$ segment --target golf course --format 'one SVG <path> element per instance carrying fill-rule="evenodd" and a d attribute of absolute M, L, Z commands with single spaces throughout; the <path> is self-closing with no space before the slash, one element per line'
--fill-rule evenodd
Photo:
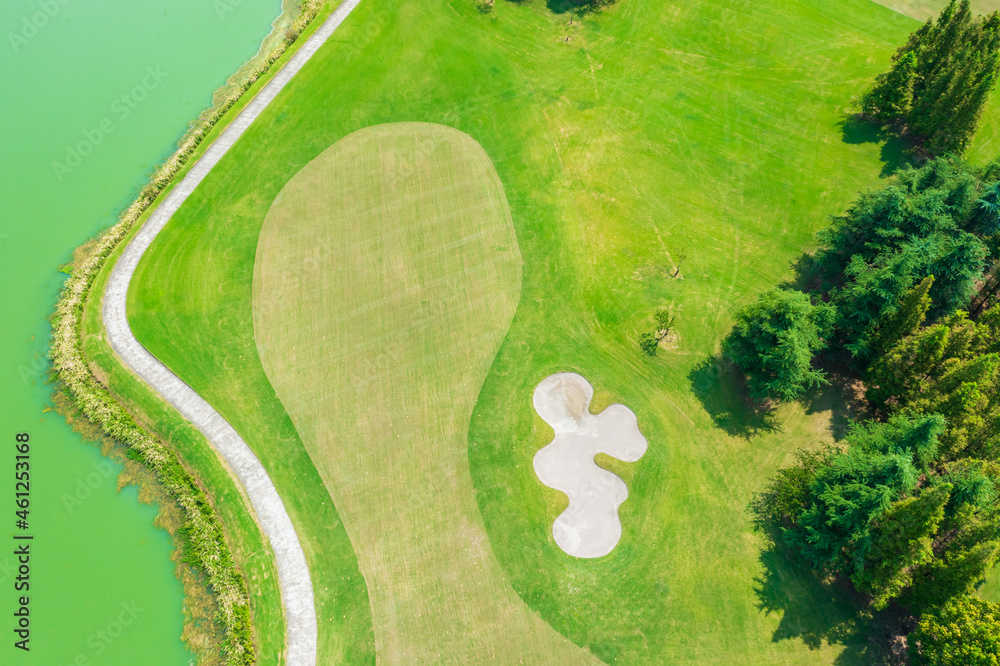
<path fill-rule="evenodd" d="M 318 623 L 317 663 L 449 663 L 864 664 L 871 658 L 870 616 L 856 593 L 812 575 L 756 530 L 747 505 L 795 451 L 838 441 L 850 416 L 834 388 L 816 390 L 762 418 L 745 402 L 738 373 L 719 356 L 735 312 L 768 289 L 795 281 L 802 254 L 817 248 L 816 234 L 865 191 L 880 187 L 905 163 L 901 142 L 849 121 L 852 105 L 908 37 L 944 0 L 755 0 L 666 2 L 622 0 L 594 12 L 572 11 L 558 0 L 479 4 L 474 0 L 363 1 L 215 165 L 157 235 L 135 270 L 128 293 L 128 324 L 140 343 L 231 423 L 267 471 L 294 527 L 309 566 Z M 553 525 L 569 505 L 567 495 L 541 482 L 532 461 L 557 433 L 532 405 L 536 386 L 556 373 L 579 373 L 594 389 L 589 415 L 626 405 L 647 445 L 619 459 L 599 452 L 595 462 L 627 485 L 627 499 L 616 508 L 622 534 L 606 556 L 572 557 L 553 538 Z M 236 563 L 247 578 L 258 664 L 284 664 L 285 628 L 273 557 L 241 490 L 199 433 L 119 363 L 101 329 L 101 298 L 113 261 L 97 277 L 83 314 L 84 350 L 117 399 L 179 454 L 217 508 Z M 993 160 L 1000 142 L 1000 108 L 991 100 L 966 159 L 976 166 Z M 653 357 L 635 343 L 661 307 L 675 316 L 673 337 Z M 995 578 L 981 592 L 1000 601 Z M 1000 2 L 982 0 L 973 7 L 991 12 Z"/>

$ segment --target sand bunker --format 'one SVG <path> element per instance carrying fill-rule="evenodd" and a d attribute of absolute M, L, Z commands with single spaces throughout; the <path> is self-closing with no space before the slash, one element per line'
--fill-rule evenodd
<path fill-rule="evenodd" d="M 628 495 L 627 485 L 617 476 L 594 463 L 596 453 L 604 453 L 627 462 L 637 461 L 647 450 L 647 441 L 639 431 L 635 414 L 622 404 L 613 404 L 596 416 L 588 412 L 594 389 L 585 378 L 575 373 L 560 373 L 549 376 L 536 387 L 533 397 L 534 410 L 556 431 L 552 442 L 538 451 L 533 462 L 537 476 L 546 485 L 569 496 L 569 506 L 554 522 L 553 535 L 556 542 L 565 552 L 576 557 L 593 558 L 604 556 L 612 551 L 620 539 L 622 530 L 617 511 Z"/>

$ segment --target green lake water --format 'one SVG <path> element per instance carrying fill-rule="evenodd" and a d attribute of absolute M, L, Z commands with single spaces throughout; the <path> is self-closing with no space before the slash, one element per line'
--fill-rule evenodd
<path fill-rule="evenodd" d="M 182 588 L 174 576 L 169 535 L 152 525 L 156 508 L 139 504 L 134 487 L 117 493 L 114 467 L 52 412 L 46 412 L 52 389 L 45 382 L 48 317 L 64 277 L 57 268 L 70 260 L 73 249 L 110 224 L 143 184 L 149 171 L 172 151 L 188 122 L 210 103 L 212 91 L 255 52 L 280 10 L 280 0 L 4 0 L 0 5 L 0 281 L 0 631 L 0 664 L 96 664 L 149 666 L 187 664 L 193 659 L 182 643 Z M 15 434 L 31 434 L 31 505 L 27 532 L 15 528 Z M 15 534 L 30 534 L 30 592 L 16 592 Z M 15 648 L 15 613 L 20 595 L 30 597 L 30 652 Z"/>

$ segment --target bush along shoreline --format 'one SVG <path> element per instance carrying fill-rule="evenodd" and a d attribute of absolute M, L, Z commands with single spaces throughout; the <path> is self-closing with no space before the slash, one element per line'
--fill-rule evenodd
<path fill-rule="evenodd" d="M 221 631 L 223 655 L 226 665 L 249 665 L 255 662 L 253 631 L 247 585 L 233 558 L 225 539 L 220 517 L 193 476 L 181 463 L 177 455 L 137 422 L 91 372 L 83 352 L 81 329 L 84 307 L 95 279 L 118 245 L 173 180 L 217 123 L 287 50 L 318 15 L 324 0 L 303 0 L 299 13 L 282 40 L 208 116 L 184 135 L 176 152 L 155 170 L 135 201 L 119 216 L 119 221 L 99 236 L 94 247 L 77 263 L 62 289 L 51 318 L 52 334 L 49 356 L 57 392 L 63 392 L 73 407 L 106 435 L 126 446 L 126 456 L 150 469 L 183 513 L 183 523 L 174 536 L 183 562 L 202 572 L 219 608 L 215 621 Z"/>

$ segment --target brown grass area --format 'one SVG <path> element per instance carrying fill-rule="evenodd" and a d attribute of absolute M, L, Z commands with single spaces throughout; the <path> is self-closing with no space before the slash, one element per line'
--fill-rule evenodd
<path fill-rule="evenodd" d="M 911 17 L 920 21 L 924 21 L 931 16 L 937 16 L 946 5 L 948 0 L 872 0 L 895 11 Z M 1000 9 L 1000 0 L 971 0 L 973 12 L 986 14 Z"/>

